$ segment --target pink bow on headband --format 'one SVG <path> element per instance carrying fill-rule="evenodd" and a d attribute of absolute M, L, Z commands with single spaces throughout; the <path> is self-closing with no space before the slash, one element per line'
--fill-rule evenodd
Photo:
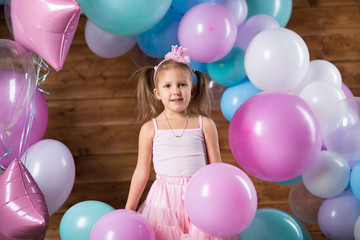
<path fill-rule="evenodd" d="M 171 60 L 169 59 L 176 61 L 176 62 L 180 62 L 188 64 L 190 63 L 190 58 L 187 51 L 187 48 L 181 47 L 183 46 L 178 47 L 177 45 L 173 46 L 171 52 L 167 53 L 164 60 Z"/>

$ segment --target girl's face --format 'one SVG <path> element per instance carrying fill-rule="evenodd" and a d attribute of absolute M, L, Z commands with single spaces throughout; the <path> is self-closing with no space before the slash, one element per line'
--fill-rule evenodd
<path fill-rule="evenodd" d="M 188 106 L 191 98 L 192 82 L 188 72 L 186 72 L 178 68 L 171 68 L 164 71 L 163 70 L 157 80 L 157 85 L 155 89 L 154 88 L 154 93 L 159 100 L 161 100 L 164 106 L 165 110 L 178 113 L 182 112 L 186 112 Z"/>

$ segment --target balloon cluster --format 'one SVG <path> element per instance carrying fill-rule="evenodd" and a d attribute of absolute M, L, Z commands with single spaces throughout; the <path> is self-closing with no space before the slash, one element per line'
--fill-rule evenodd
<path fill-rule="evenodd" d="M 48 110 L 45 98 L 39 86 L 45 79 L 49 72 L 48 65 L 42 60 L 45 59 L 57 72 L 61 69 L 68 53 L 80 16 L 80 5 L 73 0 L 41 1 L 8 0 L 4 2 L 5 6 L 5 16 L 10 32 L 13 34 L 15 41 L 0 38 L 0 166 L 4 173 L 0 177 L 1 202 L 0 200 L 1 218 L 0 239 L 44 239 L 48 224 L 49 216 L 56 212 L 68 197 L 73 187 L 75 176 L 75 166 L 73 157 L 65 145 L 55 140 L 41 140 L 45 135 L 48 119 Z"/>

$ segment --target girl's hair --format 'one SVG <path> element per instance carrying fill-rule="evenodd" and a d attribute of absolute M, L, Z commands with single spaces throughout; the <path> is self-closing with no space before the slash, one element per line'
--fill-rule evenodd
<path fill-rule="evenodd" d="M 153 91 L 156 87 L 155 84 L 164 71 L 175 68 L 183 71 L 188 74 L 193 83 L 193 72 L 189 64 L 177 62 L 172 60 L 167 60 L 159 64 L 154 77 L 154 67 L 144 67 L 137 70 L 131 78 L 138 79 L 137 90 L 138 112 L 139 110 L 138 120 L 142 122 L 147 121 L 159 115 L 164 109 L 164 107 L 160 100 L 157 99 Z M 192 96 L 188 108 L 189 115 L 200 115 L 208 117 L 210 116 L 211 108 L 211 95 L 208 89 L 208 84 L 205 75 L 199 71 L 194 71 L 197 78 L 197 82 L 194 89 L 192 89 Z"/>

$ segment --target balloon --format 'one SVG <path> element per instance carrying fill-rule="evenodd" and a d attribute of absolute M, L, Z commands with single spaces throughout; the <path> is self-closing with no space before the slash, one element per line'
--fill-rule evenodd
<path fill-rule="evenodd" d="M 211 2 L 215 2 L 215 0 L 173 0 L 171 4 L 173 8 L 177 11 L 182 14 L 186 13 L 187 11 L 196 5 L 200 4 L 201 3 Z"/>
<path fill-rule="evenodd" d="M 247 79 L 246 80 L 237 85 L 227 88 L 223 93 L 221 97 L 221 101 L 220 103 L 222 113 L 227 120 L 230 122 L 234 114 L 240 105 L 242 104 L 248 99 L 258 93 L 262 91 L 258 89 Z"/>
<path fill-rule="evenodd" d="M 200 62 L 213 62 L 219 60 L 227 55 L 233 47 L 236 41 L 237 29 L 235 21 L 231 13 L 224 6 L 214 3 L 203 3 L 197 5 L 186 12 L 180 22 L 178 33 L 179 42 L 184 47 L 188 48 L 190 57 Z"/>
<path fill-rule="evenodd" d="M 248 18 L 249 18 L 255 15 L 262 14 L 270 15 L 271 16 L 278 21 L 281 27 L 285 27 L 287 24 L 290 18 L 292 10 L 292 0 L 265 0 L 267 1 L 259 0 L 247 0 L 248 10 Z"/>
<path fill-rule="evenodd" d="M 192 69 L 199 71 L 203 73 L 206 73 L 207 71 L 207 65 L 206 63 L 202 63 L 194 60 L 192 58 L 189 64 Z"/>
<path fill-rule="evenodd" d="M 36 81 L 35 68 L 29 55 L 21 45 L 11 40 L 0 39 L 0 131 L 3 129 L 7 129 L 11 127 L 15 124 L 27 107 L 34 94 L 36 86 Z"/>
<path fill-rule="evenodd" d="M 59 232 L 60 230 L 60 236 L 62 240 L 70 240 L 74 239 L 79 240 L 89 240 L 92 229 L 97 221 L 103 216 L 108 213 L 116 209 L 107 204 L 99 201 L 98 201 L 85 201 L 78 203 L 74 205 L 66 211 L 61 220 L 60 225 Z"/>
<path fill-rule="evenodd" d="M 140 48 L 137 44 L 130 50 L 130 57 L 135 66 L 139 68 L 147 66 L 155 66 L 159 64 L 157 63 L 160 63 L 162 59 L 157 58 L 153 58 L 145 54 Z"/>
<path fill-rule="evenodd" d="M 254 219 L 248 228 L 243 231 L 240 235 L 240 240 L 267 240 L 271 239 L 282 240 L 304 240 L 303 236 L 302 229 L 294 218 L 290 215 L 281 210 L 270 208 L 265 208 L 257 210 L 257 211 Z"/>
<path fill-rule="evenodd" d="M 339 87 L 343 86 L 342 85 L 342 79 L 341 75 L 339 71 L 334 64 L 325 60 L 312 60 L 314 61 L 310 61 L 308 70 L 304 78 L 295 88 L 290 90 L 292 92 L 298 95 L 299 95 L 304 88 L 309 84 L 318 81 L 326 81 L 334 84 Z"/>
<path fill-rule="evenodd" d="M 355 240 L 360 240 L 360 217 L 359 217 L 356 222 L 355 225 L 354 230 L 354 234 Z"/>
<path fill-rule="evenodd" d="M 0 239 L 4 240 L 21 239 L 33 239 L 37 240 L 44 239 L 48 225 L 49 216 L 44 197 L 36 183 L 31 175 L 24 165 L 17 159 L 14 159 L 5 171 L 0 177 Z"/>
<path fill-rule="evenodd" d="M 250 98 L 241 105 L 235 113 L 230 123 L 229 130 L 229 141 L 231 150 L 238 164 L 249 174 L 266 181 L 272 181 L 276 182 L 289 180 L 299 176 L 309 168 L 314 161 L 321 148 L 322 142 L 322 138 L 319 124 L 316 119 L 309 106 L 299 97 L 293 94 L 279 91 L 272 91 L 259 93 Z"/>
<path fill-rule="evenodd" d="M 209 92 L 211 93 L 211 102 L 212 110 L 217 111 L 221 110 L 220 109 L 220 99 L 222 95 L 227 88 L 227 87 L 218 84 L 214 81 L 210 79 L 207 80 L 209 80 L 208 83 Z M 204 75 L 207 76 L 209 75 Z M 195 79 L 194 80 L 195 82 Z"/>
<path fill-rule="evenodd" d="M 294 88 L 304 77 L 308 69 L 309 63 L 309 51 L 303 39 L 297 34 L 289 29 L 281 28 L 271 28 L 263 31 L 256 35 L 250 43 L 246 51 L 245 58 L 245 68 L 249 79 L 255 86 L 262 90 L 288 90 Z"/>
<path fill-rule="evenodd" d="M 276 183 L 283 185 L 292 185 L 302 180 L 302 175 L 301 175 L 297 177 L 286 181 L 278 182 Z"/>
<path fill-rule="evenodd" d="M 137 35 L 137 41 L 138 45 L 142 50 L 143 52 L 152 57 L 159 58 L 163 58 L 167 53 L 169 48 L 173 45 L 180 45 L 178 41 L 178 27 L 182 16 L 173 9 L 171 7 L 166 14 L 155 26 L 148 30 L 144 32 Z"/>
<path fill-rule="evenodd" d="M 218 237 L 229 237 L 237 235 L 249 226 L 255 215 L 257 207 L 257 197 L 255 188 L 249 177 L 240 169 L 232 165 L 224 163 L 215 163 L 206 166 L 196 172 L 192 177 L 188 184 L 185 194 L 185 207 L 191 222 L 202 231 L 210 235 Z"/>
<path fill-rule="evenodd" d="M 354 230 L 355 224 L 357 220 L 360 215 L 360 203 L 354 196 L 351 191 L 346 191 L 333 198 L 326 199 L 321 206 L 319 210 L 318 217 L 318 224 L 323 234 L 328 238 L 334 240 L 351 240 L 354 236 Z"/>
<path fill-rule="evenodd" d="M 246 20 L 243 24 L 238 27 L 238 33 L 236 43 L 236 45 L 240 47 L 245 50 L 246 50 L 249 44 L 254 37 L 259 33 L 267 29 L 274 28 L 280 28 L 279 24 L 275 19 L 270 16 L 266 15 L 260 15 L 255 15 Z"/>
<path fill-rule="evenodd" d="M 289 202 L 291 210 L 297 218 L 304 222 L 313 224 L 317 224 L 317 218 L 319 209 L 322 203 L 326 199 L 319 198 L 310 193 L 306 188 L 303 181 L 299 181 L 292 186 L 290 190 L 289 197 Z"/>
<path fill-rule="evenodd" d="M 217 3 L 223 6 L 229 10 L 232 14 L 234 18 L 236 23 L 238 26 L 242 24 L 245 20 L 247 16 L 248 11 L 247 4 L 245 0 L 216 0 L 216 4 Z"/>
<path fill-rule="evenodd" d="M 326 124 L 328 111 L 330 110 L 330 108 L 340 101 L 346 98 L 344 93 L 341 88 L 332 83 L 325 81 L 317 81 L 307 85 L 300 93 L 299 96 L 307 102 L 318 119 L 322 127 Z"/>
<path fill-rule="evenodd" d="M 122 239 L 133 240 L 155 240 L 155 235 L 153 230 L 149 222 L 140 214 L 134 211 L 122 209 L 118 209 L 110 212 L 101 217 L 95 224 L 91 232 L 90 240 L 97 240 L 101 239 L 112 240 Z"/>
<path fill-rule="evenodd" d="M 35 0 L 31 1 L 25 0 L 11 0 L 11 17 L 15 41 L 23 45 L 26 49 L 39 55 L 45 60 L 57 71 L 61 69 L 64 63 L 71 45 L 78 23 L 80 15 L 80 6 L 75 0 L 59 0 L 55 1 L 51 0 Z M 32 8 L 32 12 L 28 10 Z"/>
<path fill-rule="evenodd" d="M 50 215 L 56 212 L 67 199 L 73 187 L 75 176 L 75 166 L 73 156 L 67 147 L 62 143 L 56 140 L 46 139 L 38 142 L 31 146 L 25 154 L 21 158 L 21 160 L 25 165 L 37 183 L 39 187 L 45 196 L 45 198 Z"/>
<path fill-rule="evenodd" d="M 7 130 L 12 134 L 8 138 L 7 145 L 11 148 L 11 152 L 5 156 L 0 160 L 1 165 L 6 168 L 14 158 L 19 158 L 26 150 L 25 145 L 22 146 L 22 150 L 19 154 L 19 149 L 22 136 L 24 130 L 24 126 L 29 119 L 31 112 L 33 106 L 33 122 L 30 129 L 31 129 L 26 144 L 30 146 L 39 141 L 44 137 L 47 128 L 48 118 L 48 109 L 45 97 L 39 90 L 36 90 L 35 95 L 35 102 L 31 101 L 30 105 L 28 109 L 28 114 L 24 112 L 14 126 Z M 0 157 L 9 151 L 5 146 L 0 146 Z M 26 131 L 24 134 L 23 143 L 25 143 L 25 139 Z"/>
<path fill-rule="evenodd" d="M 328 150 L 334 151 L 342 157 L 349 161 L 358 161 L 360 157 L 360 98 L 356 97 L 351 98 L 347 98 L 333 105 L 327 113 L 326 118 L 323 129 L 323 134 L 324 142 Z"/>
<path fill-rule="evenodd" d="M 105 1 L 101 0 L 95 0 L 91 1 L 85 0 L 78 0 L 86 16 L 97 26 L 107 32 L 118 35 L 135 35 L 145 31 L 151 28 L 163 18 L 170 6 L 172 0 L 155 0 L 151 1 L 143 0 L 125 0 L 121 1 L 115 0 L 109 0 Z"/>
<path fill-rule="evenodd" d="M 216 82 L 221 85 L 228 86 L 232 86 L 240 83 L 246 78 L 246 74 L 244 64 L 244 59 L 245 53 L 239 46 L 234 46 L 232 50 L 223 58 L 217 61 L 211 63 L 207 63 L 207 70 L 210 77 Z"/>
<path fill-rule="evenodd" d="M 136 42 L 136 36 L 121 36 L 112 34 L 105 31 L 99 28 L 95 25 L 88 19 L 85 26 L 85 39 L 88 46 L 92 52 L 101 57 L 106 58 L 115 58 L 123 55 L 135 46 Z"/>
<path fill-rule="evenodd" d="M 348 184 L 350 176 L 350 168 L 348 163 L 343 159 L 338 156 L 334 153 L 330 151 L 321 151 L 316 158 L 315 162 L 303 173 L 303 181 L 305 185 L 309 192 L 318 197 L 323 198 L 330 198 L 342 193 Z"/>
<path fill-rule="evenodd" d="M 341 84 L 341 88 L 345 94 L 346 98 L 349 98 L 354 97 L 354 96 L 350 89 L 343 83 Z"/>
<path fill-rule="evenodd" d="M 360 199 L 360 163 L 359 160 L 353 168 L 351 172 L 350 181 L 351 188 L 354 195 L 359 201 Z"/>

